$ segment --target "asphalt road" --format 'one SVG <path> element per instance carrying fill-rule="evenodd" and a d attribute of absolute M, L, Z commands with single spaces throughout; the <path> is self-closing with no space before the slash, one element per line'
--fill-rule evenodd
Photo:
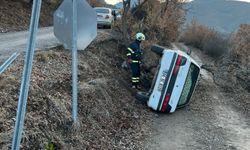
<path fill-rule="evenodd" d="M 18 52 L 20 53 L 25 51 L 27 46 L 28 36 L 29 32 L 27 31 L 23 31 L 19 32 L 1 33 L 0 34 L 0 64 L 13 54 L 14 52 Z M 57 39 L 54 35 L 53 31 L 53 27 L 47 27 L 43 28 L 40 28 L 38 31 L 36 39 L 36 50 L 42 50 L 60 45 L 59 41 Z M 95 41 L 102 40 L 102 36 L 105 36 L 110 35 L 110 30 L 105 30 L 99 29 L 98 32 L 97 39 L 96 37 Z"/>
<path fill-rule="evenodd" d="M 24 52 L 27 46 L 28 36 L 28 31 L 21 31 L 21 32 L 1 33 L 0 36 L 0 62 L 4 61 L 7 58 L 13 53 L 16 52 Z M 53 33 L 53 27 L 45 27 L 47 28 L 42 28 L 38 30 L 38 32 L 36 40 L 37 41 L 36 46 L 36 50 L 39 50 L 48 48 L 56 46 L 60 44 L 58 40 L 56 38 Z"/>

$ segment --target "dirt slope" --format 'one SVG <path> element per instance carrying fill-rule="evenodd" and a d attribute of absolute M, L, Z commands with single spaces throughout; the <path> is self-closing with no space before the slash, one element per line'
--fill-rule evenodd
<path fill-rule="evenodd" d="M 30 20 L 32 4 L 27 3 L 20 0 L 1 0 L 0 3 L 0 33 L 12 31 L 19 31 L 28 29 Z M 50 1 L 43 0 L 42 5 L 40 19 L 39 25 L 42 27 L 51 26 L 53 22 L 53 17 L 52 19 L 54 8 L 55 10 L 56 5 L 49 2 Z"/>
<path fill-rule="evenodd" d="M 145 138 L 145 134 L 149 132 L 150 115 L 143 105 L 135 103 L 135 100 L 131 94 L 129 86 L 129 82 L 130 76 L 128 72 L 119 68 L 123 60 L 122 56 L 125 56 L 125 51 L 120 51 L 116 41 L 112 40 L 107 40 L 100 43 L 91 45 L 86 51 L 79 52 L 79 113 L 80 127 L 77 131 L 72 130 L 71 113 L 71 86 L 70 61 L 71 59 L 70 52 L 59 47 L 45 52 L 40 52 L 36 55 L 33 68 L 29 98 L 28 99 L 27 111 L 22 146 L 23 149 L 40 149 L 44 148 L 44 144 L 51 142 L 59 149 L 140 149 Z M 0 76 L 0 95 L 1 103 L 0 124 L 1 128 L 0 133 L 0 149 L 6 149 L 10 146 L 16 111 L 23 61 L 21 56 L 4 74 Z"/>

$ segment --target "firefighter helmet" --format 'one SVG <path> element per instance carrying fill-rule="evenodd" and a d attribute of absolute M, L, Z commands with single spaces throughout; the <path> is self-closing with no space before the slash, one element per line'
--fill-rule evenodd
<path fill-rule="evenodd" d="M 139 33 L 136 34 L 136 39 L 140 41 L 146 40 L 145 39 L 145 35 L 144 34 L 139 32 Z"/>

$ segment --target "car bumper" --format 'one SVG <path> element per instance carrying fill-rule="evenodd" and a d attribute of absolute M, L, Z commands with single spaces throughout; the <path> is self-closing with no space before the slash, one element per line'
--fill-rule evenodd
<path fill-rule="evenodd" d="M 100 26 L 106 25 L 110 26 L 111 24 L 111 22 L 103 21 L 97 21 L 97 25 Z"/>

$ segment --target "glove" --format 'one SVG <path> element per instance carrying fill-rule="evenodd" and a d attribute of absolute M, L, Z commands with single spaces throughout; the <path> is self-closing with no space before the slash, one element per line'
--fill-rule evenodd
<path fill-rule="evenodd" d="M 128 59 L 127 62 L 129 64 L 131 64 L 132 63 L 132 59 Z"/>
<path fill-rule="evenodd" d="M 141 61 L 139 64 L 141 68 L 144 67 L 143 63 Z"/>

